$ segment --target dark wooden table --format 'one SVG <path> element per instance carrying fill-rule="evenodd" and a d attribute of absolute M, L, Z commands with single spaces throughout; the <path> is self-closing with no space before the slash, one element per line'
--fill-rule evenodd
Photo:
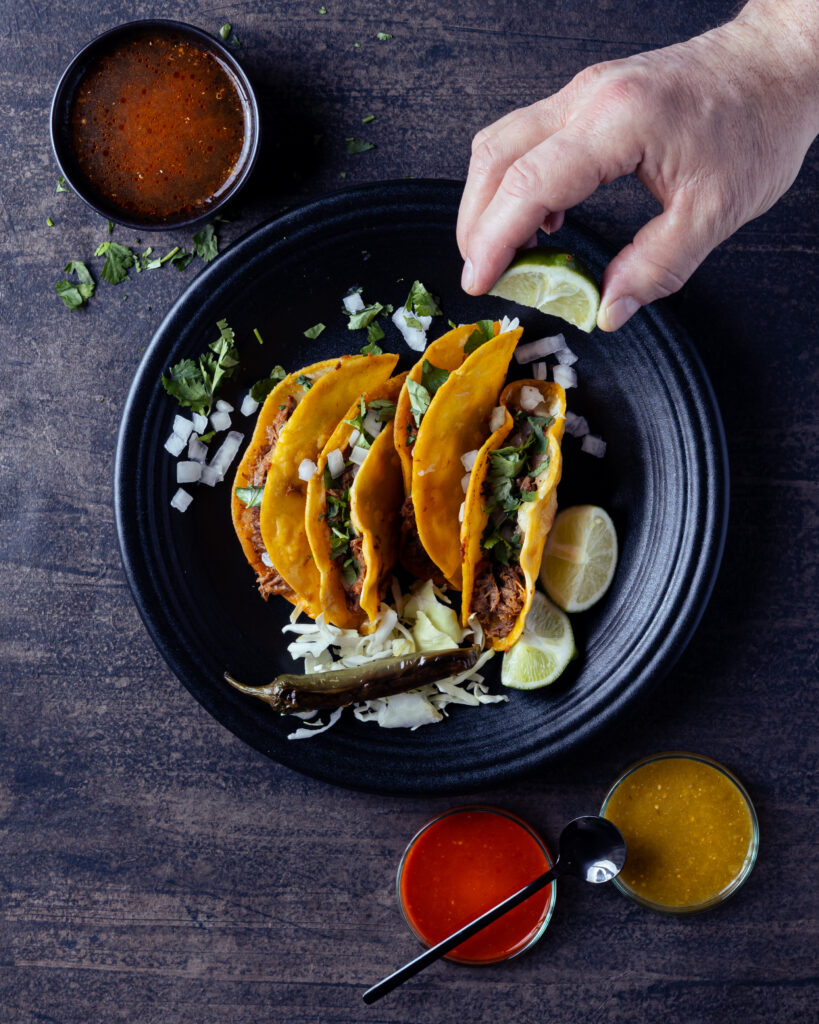
<path fill-rule="evenodd" d="M 66 261 L 90 257 L 107 228 L 71 194 L 54 194 L 57 176 L 48 140 L 48 108 L 57 77 L 75 51 L 99 31 L 136 16 L 178 16 L 214 32 L 229 19 L 263 103 L 277 118 L 253 182 L 221 234 L 222 247 L 284 207 L 350 183 L 405 176 L 464 177 L 473 132 L 506 111 L 555 90 L 588 63 L 674 42 L 728 18 L 736 4 L 721 0 L 685 4 L 545 2 L 378 3 L 306 0 L 227 6 L 112 1 L 101 9 L 56 0 L 47 6 L 2 4 L 0 78 L 0 356 L 0 1022 L 221 1024 L 378 1021 L 643 1022 L 786 1022 L 816 1020 L 816 920 L 817 436 L 816 369 L 818 150 L 779 206 L 720 247 L 673 303 L 707 364 L 724 416 L 731 459 L 731 520 L 722 571 L 702 625 L 673 673 L 629 719 L 581 755 L 479 796 L 522 814 L 554 841 L 564 820 L 595 810 L 618 769 L 642 755 L 671 747 L 701 751 L 724 761 L 746 781 L 761 818 L 761 850 L 752 879 L 727 905 L 691 920 L 652 916 L 611 890 L 564 883 L 550 931 L 534 952 L 504 967 L 480 970 L 440 964 L 372 1009 L 361 1004 L 362 990 L 417 951 L 393 899 L 394 870 L 406 840 L 425 819 L 459 799 L 385 798 L 340 790 L 293 774 L 244 746 L 199 707 L 165 667 L 138 618 L 120 565 L 112 509 L 112 464 L 121 409 L 140 356 L 168 307 L 203 265 L 147 273 L 118 287 L 100 286 L 88 309 L 70 315 L 53 293 Z M 633 179 L 603 188 L 576 213 L 614 245 L 626 241 L 654 207 Z M 372 139 L 378 149 L 347 157 L 344 142 L 351 135 Z M 152 241 L 162 250 L 189 239 L 171 233 Z"/>

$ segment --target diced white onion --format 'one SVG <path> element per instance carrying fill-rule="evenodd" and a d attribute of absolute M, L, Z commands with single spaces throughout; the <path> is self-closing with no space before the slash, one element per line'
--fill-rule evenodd
<path fill-rule="evenodd" d="M 529 363 L 554 353 L 566 347 L 565 339 L 562 333 L 557 335 L 546 337 L 518 346 L 515 351 L 515 359 L 521 365 Z"/>
<path fill-rule="evenodd" d="M 564 365 L 572 365 L 577 362 L 579 358 L 578 355 L 573 352 L 570 349 L 566 348 L 558 351 L 556 354 L 556 359 L 559 364 Z"/>
<path fill-rule="evenodd" d="M 379 420 L 377 412 L 373 410 L 369 410 L 366 415 L 363 421 L 364 430 L 373 438 L 379 435 L 384 426 L 383 422 Z"/>
<path fill-rule="evenodd" d="M 234 407 L 229 403 L 226 400 L 220 399 L 216 401 L 216 410 L 218 411 L 230 413 L 234 411 Z"/>
<path fill-rule="evenodd" d="M 426 332 L 432 321 L 432 316 L 419 316 L 415 314 L 410 314 L 403 306 L 395 310 L 391 320 L 398 329 L 409 348 L 415 351 L 421 352 L 426 348 L 427 340 Z M 408 316 L 420 322 L 422 330 L 407 323 Z"/>
<path fill-rule="evenodd" d="M 479 452 L 478 448 L 465 453 L 461 456 L 461 460 L 463 467 L 467 472 L 471 472 Z"/>
<path fill-rule="evenodd" d="M 528 385 L 523 385 L 520 390 L 519 397 L 520 407 L 527 412 L 532 412 L 536 407 L 542 403 L 543 397 L 539 389 Z"/>
<path fill-rule="evenodd" d="M 591 434 L 586 434 L 583 438 L 581 446 L 581 450 L 595 457 L 602 458 L 606 452 L 607 443 L 599 437 Z"/>
<path fill-rule="evenodd" d="M 461 480 L 461 484 L 463 493 L 466 494 L 468 490 L 469 484 L 471 477 L 471 473 L 466 473 Z"/>
<path fill-rule="evenodd" d="M 230 427 L 232 422 L 229 413 L 222 411 L 215 411 L 210 418 L 210 423 L 214 431 L 219 431 L 228 430 Z"/>
<path fill-rule="evenodd" d="M 206 461 L 208 449 L 206 445 L 200 441 L 198 435 L 194 432 L 191 436 L 188 445 L 187 455 L 189 460 L 196 462 L 202 463 Z"/>
<path fill-rule="evenodd" d="M 489 422 L 490 432 L 494 433 L 504 425 L 506 414 L 505 406 L 496 406 L 492 411 Z"/>
<path fill-rule="evenodd" d="M 544 381 L 547 379 L 547 375 L 548 369 L 546 361 L 539 361 L 532 367 L 534 379 Z"/>
<path fill-rule="evenodd" d="M 178 488 L 173 497 L 170 503 L 173 508 L 181 512 L 185 512 L 193 500 L 192 496 L 182 488 Z"/>
<path fill-rule="evenodd" d="M 349 442 L 350 447 L 354 447 L 358 442 L 361 437 L 361 431 L 356 428 L 350 433 L 348 444 Z"/>
<path fill-rule="evenodd" d="M 567 410 L 565 414 L 565 429 L 568 434 L 575 437 L 582 437 L 589 434 L 589 426 L 587 421 L 584 417 Z"/>
<path fill-rule="evenodd" d="M 465 510 L 465 500 L 459 505 L 459 512 L 458 519 L 461 524 L 464 518 Z"/>
<path fill-rule="evenodd" d="M 345 309 L 351 314 L 359 312 L 366 307 L 360 292 L 354 292 L 344 297 L 343 302 Z"/>
<path fill-rule="evenodd" d="M 198 435 L 206 432 L 208 422 L 208 418 L 204 415 L 199 413 L 193 413 L 192 416 L 194 430 Z"/>
<path fill-rule="evenodd" d="M 243 434 L 235 431 L 231 431 L 215 454 L 210 463 L 210 467 L 217 470 L 223 477 L 239 450 L 243 439 Z"/>
<path fill-rule="evenodd" d="M 349 455 L 350 461 L 357 465 L 363 465 L 370 450 L 359 446 L 354 446 L 351 450 Z"/>
<path fill-rule="evenodd" d="M 343 472 L 344 468 L 344 459 L 342 453 L 339 449 L 335 449 L 328 453 L 327 460 L 327 466 L 330 470 L 330 474 L 333 479 L 337 479 Z"/>
<path fill-rule="evenodd" d="M 173 457 L 178 457 L 186 446 L 186 439 L 183 438 L 178 434 L 174 432 L 169 436 L 164 445 L 165 450 L 169 452 Z"/>
<path fill-rule="evenodd" d="M 553 368 L 553 377 L 554 381 L 565 389 L 568 389 L 577 386 L 577 375 L 575 370 L 571 366 L 558 365 Z"/>
<path fill-rule="evenodd" d="M 264 551 L 261 556 L 262 563 L 269 567 L 273 569 L 273 563 L 271 558 L 267 551 Z"/>
<path fill-rule="evenodd" d="M 224 473 L 222 473 L 217 469 L 211 466 L 203 465 L 199 482 L 212 487 L 224 479 Z"/>
<path fill-rule="evenodd" d="M 247 417 L 252 415 L 259 409 L 259 403 L 253 399 L 249 392 L 244 398 L 241 404 L 240 409 L 241 414 Z"/>
<path fill-rule="evenodd" d="M 173 432 L 182 438 L 183 442 L 187 442 L 190 435 L 194 428 L 193 421 L 178 414 L 174 416 L 173 427 Z"/>
<path fill-rule="evenodd" d="M 304 458 L 299 465 L 298 470 L 299 479 L 305 481 L 309 481 L 315 474 L 317 470 L 317 464 L 308 458 Z"/>
<path fill-rule="evenodd" d="M 182 484 L 188 484 L 198 482 L 201 476 L 202 470 L 202 463 L 194 461 L 181 461 L 177 463 L 176 472 L 177 483 Z"/>
<path fill-rule="evenodd" d="M 510 318 L 505 315 L 500 322 L 499 333 L 502 333 L 516 329 L 519 325 L 519 317 Z"/>

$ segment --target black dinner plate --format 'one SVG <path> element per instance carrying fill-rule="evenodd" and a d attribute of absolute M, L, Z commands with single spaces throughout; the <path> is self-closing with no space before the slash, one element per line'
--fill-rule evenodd
<path fill-rule="evenodd" d="M 561 755 L 618 717 L 639 693 L 663 678 L 682 652 L 704 610 L 721 559 L 727 516 L 727 456 L 720 414 L 705 371 L 680 326 L 658 307 L 641 310 L 617 335 L 584 334 L 538 312 L 497 299 L 468 297 L 459 287 L 461 263 L 453 236 L 461 185 L 444 180 L 368 184 L 319 199 L 253 230 L 199 275 L 169 313 L 151 342 L 131 387 L 118 440 L 115 487 L 116 519 L 125 570 L 140 613 L 161 654 L 185 686 L 218 721 L 262 753 L 305 774 L 343 786 L 390 793 L 463 791 L 507 780 Z M 229 484 L 190 487 L 195 501 L 184 515 L 171 508 L 176 461 L 162 449 L 179 408 L 160 386 L 161 374 L 182 357 L 196 357 L 217 334 L 215 322 L 225 317 L 235 330 L 243 365 L 224 397 L 232 401 L 279 362 L 289 370 L 361 347 L 365 334 L 348 332 L 340 301 L 351 285 L 362 285 L 365 300 L 400 305 L 416 277 L 441 299 L 444 317 L 460 323 L 506 314 L 520 316 L 525 340 L 561 331 L 578 354 L 579 387 L 568 392 L 568 403 L 609 446 L 603 460 L 581 453 L 579 440 L 566 436 L 559 504 L 594 503 L 609 510 L 619 534 L 620 559 L 611 589 L 596 607 L 572 619 L 581 656 L 555 685 L 532 693 L 509 691 L 509 702 L 472 708 L 451 706 L 444 721 L 412 731 L 383 729 L 345 713 L 333 729 L 307 741 L 287 740 L 297 720 L 277 716 L 260 702 L 233 691 L 221 678 L 226 669 L 247 684 L 265 683 L 281 672 L 301 669 L 288 655 L 282 630 L 291 608 L 284 600 L 262 601 L 230 524 Z M 569 219 L 552 241 L 579 256 L 600 276 L 610 254 L 597 238 Z M 401 352 L 400 371 L 416 359 L 389 324 L 383 347 Z M 302 332 L 320 320 L 328 326 L 317 340 L 307 340 Z M 499 692 L 499 656 L 487 666 L 487 677 Z M 233 424 L 249 438 L 253 422 L 238 415 Z M 447 330 L 446 319 L 438 319 L 429 335 Z M 512 373 L 526 375 L 513 361 Z"/>

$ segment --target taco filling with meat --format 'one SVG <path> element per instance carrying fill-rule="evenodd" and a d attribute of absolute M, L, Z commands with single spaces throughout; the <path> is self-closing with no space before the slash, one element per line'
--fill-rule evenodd
<path fill-rule="evenodd" d="M 313 556 L 321 577 L 320 596 L 325 619 L 342 628 L 357 628 L 376 619 L 398 552 L 398 525 L 403 488 L 400 466 L 394 446 L 392 426 L 397 398 L 405 376 L 401 374 L 359 398 L 327 441 L 307 490 L 306 527 Z"/>
<path fill-rule="evenodd" d="M 484 446 L 475 455 L 464 505 L 462 530 L 463 572 L 462 621 L 465 625 L 472 614 L 477 618 L 490 645 L 497 650 L 506 650 L 519 639 L 530 606 L 544 546 L 557 508 L 556 489 L 561 473 L 561 443 L 565 411 L 565 394 L 559 385 L 537 381 L 519 381 L 509 385 L 501 396 L 502 417 Z"/>

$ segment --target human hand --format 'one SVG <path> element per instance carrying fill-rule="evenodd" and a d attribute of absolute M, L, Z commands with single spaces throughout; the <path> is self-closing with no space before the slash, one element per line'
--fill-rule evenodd
<path fill-rule="evenodd" d="M 713 248 L 748 221 L 765 212 L 790 187 L 819 128 L 819 5 L 813 0 L 752 0 L 735 21 L 684 43 L 587 68 L 555 95 L 504 117 L 475 136 L 468 177 L 459 212 L 457 238 L 464 261 L 463 288 L 471 294 L 483 294 L 494 284 L 518 249 L 531 242 L 537 229 L 556 230 L 563 222 L 563 212 L 588 197 L 600 184 L 633 172 L 663 205 L 663 212 L 648 222 L 604 271 L 598 327 L 616 331 L 639 307 L 679 289 Z"/>

